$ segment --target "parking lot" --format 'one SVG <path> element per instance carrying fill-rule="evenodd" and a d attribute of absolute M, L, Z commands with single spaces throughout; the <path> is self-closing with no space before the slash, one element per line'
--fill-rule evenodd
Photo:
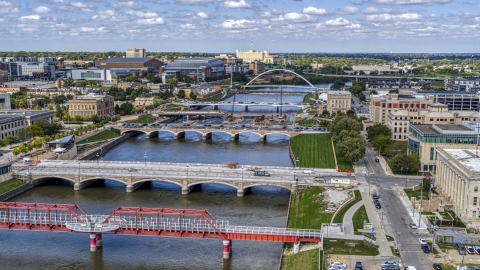
<path fill-rule="evenodd" d="M 374 256 L 376 257 L 368 256 L 359 256 L 337 255 L 333 255 L 333 254 L 329 256 L 329 262 L 338 261 L 346 264 L 348 269 L 355 269 L 355 263 L 358 261 L 362 262 L 363 270 L 382 270 L 381 263 L 387 261 L 394 261 L 398 263 L 402 267 L 399 269 L 403 269 L 403 264 L 402 266 L 401 258 L 395 257 L 388 257 Z"/>

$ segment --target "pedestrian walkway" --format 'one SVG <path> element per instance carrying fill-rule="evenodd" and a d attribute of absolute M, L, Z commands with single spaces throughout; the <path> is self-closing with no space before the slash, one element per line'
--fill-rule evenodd
<path fill-rule="evenodd" d="M 354 205 L 348 209 L 344 216 L 343 221 L 344 229 L 344 233 L 348 235 L 354 235 L 353 218 L 353 216 L 358 209 L 363 205 L 363 201 L 359 201 L 361 202 L 358 202 Z"/>
<path fill-rule="evenodd" d="M 420 219 L 420 215 L 418 211 L 414 209 L 414 207 L 412 203 L 409 198 L 405 195 L 404 191 L 403 190 L 399 193 L 399 197 L 403 204 L 413 221 L 417 225 L 418 229 L 427 229 L 427 225 L 424 223 L 422 219 Z"/>
<path fill-rule="evenodd" d="M 359 189 L 362 195 L 362 200 L 364 205 L 370 222 L 373 226 L 373 228 L 376 233 L 376 243 L 379 247 L 380 256 L 389 256 L 389 257 L 393 256 L 390 247 L 390 242 L 387 241 L 385 234 L 380 223 L 380 219 L 377 213 L 371 198 L 368 193 L 368 187 L 366 190 L 362 185 Z"/>

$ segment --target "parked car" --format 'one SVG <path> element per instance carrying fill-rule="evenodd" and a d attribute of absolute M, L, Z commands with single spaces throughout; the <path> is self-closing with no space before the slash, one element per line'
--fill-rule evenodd
<path fill-rule="evenodd" d="M 475 249 L 471 246 L 465 246 L 466 249 L 469 254 L 475 254 Z"/>
<path fill-rule="evenodd" d="M 347 267 L 346 264 L 345 264 L 341 262 L 333 262 L 329 265 L 332 266 L 339 266 L 345 268 Z"/>
<path fill-rule="evenodd" d="M 433 265 L 433 269 L 436 270 L 442 270 L 441 265 L 437 263 L 434 263 Z"/>
<path fill-rule="evenodd" d="M 474 246 L 475 251 L 477 255 L 480 255 L 480 247 L 478 246 Z"/>
<path fill-rule="evenodd" d="M 419 241 L 421 245 L 426 245 L 427 243 L 425 239 L 423 238 L 419 238 Z"/>
<path fill-rule="evenodd" d="M 379 162 L 379 159 L 375 159 L 375 162 Z"/>
<path fill-rule="evenodd" d="M 134 168 L 129 168 L 128 171 L 131 172 L 136 172 L 138 171 Z"/>
<path fill-rule="evenodd" d="M 328 270 L 345 270 L 345 268 L 341 266 L 330 266 L 329 265 Z"/>
<path fill-rule="evenodd" d="M 417 229 L 417 225 L 416 224 L 412 222 L 412 223 L 409 224 L 410 228 L 413 229 Z"/>
<path fill-rule="evenodd" d="M 467 253 L 466 249 L 464 245 L 460 243 L 456 243 L 456 247 L 460 255 L 466 255 Z"/>
<path fill-rule="evenodd" d="M 357 261 L 355 265 L 355 269 L 353 270 L 363 270 L 362 262 L 358 261 Z"/>
<path fill-rule="evenodd" d="M 480 268 L 476 266 L 472 266 L 471 269 L 472 270 L 480 270 Z"/>
<path fill-rule="evenodd" d="M 422 243 L 421 247 L 424 253 L 430 253 L 430 249 L 428 245 L 425 244 L 424 246 Z"/>
<path fill-rule="evenodd" d="M 395 266 L 398 266 L 398 263 L 393 261 L 384 261 L 386 262 L 382 262 L 381 265 L 382 267 L 387 266 L 393 266 L 391 265 Z"/>
<path fill-rule="evenodd" d="M 377 200 L 376 199 L 375 206 L 377 209 L 381 209 L 381 205 L 379 201 Z"/>

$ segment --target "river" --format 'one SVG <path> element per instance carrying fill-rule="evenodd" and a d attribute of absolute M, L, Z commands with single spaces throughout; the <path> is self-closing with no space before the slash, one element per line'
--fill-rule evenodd
<path fill-rule="evenodd" d="M 129 237 L 105 234 L 103 238 L 104 248 L 94 253 L 89 252 L 89 239 L 87 234 L 13 231 L 3 231 L 0 235 L 0 261 L 10 269 L 277 269 L 282 248 L 282 243 L 253 242 L 234 241 L 232 258 L 224 261 L 222 257 L 222 241 L 190 239 L 168 239 L 152 237 Z M 228 220 L 233 225 L 285 227 L 290 192 L 281 188 L 264 186 L 251 188 L 251 192 L 242 197 L 237 197 L 235 188 L 219 184 L 202 184 L 199 190 L 195 190 L 187 195 L 181 195 L 180 186 L 158 181 L 153 182 L 151 188 L 139 189 L 131 193 L 125 193 L 125 185 L 110 180 L 106 180 L 90 186 L 80 191 L 74 191 L 73 186 L 52 181 L 15 197 L 13 201 L 78 204 L 87 214 L 109 214 L 120 206 L 133 206 L 199 209 L 206 209 L 218 220 Z M 239 141 L 230 141 L 230 135 L 215 133 L 211 139 L 204 142 L 198 133 L 188 131 L 184 139 L 173 140 L 173 135 L 160 131 L 158 138 L 146 138 L 145 134 L 131 138 L 110 150 L 100 158 L 101 160 L 130 161 L 144 161 L 145 153 L 149 162 L 158 161 L 192 163 L 207 163 L 238 162 L 242 165 L 268 165 L 293 166 L 288 153 L 288 137 L 281 135 L 268 136 L 266 142 L 261 142 L 258 136 L 250 133 L 241 134 Z M 248 97 L 252 102 L 274 100 L 275 95 L 264 94 L 255 94 Z M 292 102 L 301 102 L 304 96 L 291 94 L 283 97 Z"/>

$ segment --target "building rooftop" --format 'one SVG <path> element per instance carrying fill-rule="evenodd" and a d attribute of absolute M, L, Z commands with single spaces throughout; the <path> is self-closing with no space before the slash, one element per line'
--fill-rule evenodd
<path fill-rule="evenodd" d="M 450 157 L 454 159 L 461 164 L 468 170 L 472 172 L 480 172 L 480 159 L 476 155 L 476 150 L 474 149 L 443 149 Z"/>
<path fill-rule="evenodd" d="M 184 58 L 178 59 L 172 62 L 165 66 L 165 69 L 184 69 L 199 68 L 204 66 L 209 67 L 223 67 L 224 65 L 223 61 L 219 59 L 215 58 L 203 57 L 198 57 L 194 58 Z"/>
<path fill-rule="evenodd" d="M 0 110 L 0 116 L 10 117 L 11 116 L 30 116 L 39 115 L 47 113 L 53 113 L 53 111 L 49 110 Z"/>
<path fill-rule="evenodd" d="M 144 63 L 148 61 L 154 59 L 152 58 L 110 58 L 102 61 L 102 62 L 107 63 Z"/>
<path fill-rule="evenodd" d="M 464 125 L 458 124 L 423 124 L 425 125 L 417 124 L 410 125 L 416 128 L 425 135 L 432 135 L 448 133 L 449 134 L 455 134 L 455 132 L 462 133 L 470 133 L 475 132 L 475 131 L 468 127 Z"/>
<path fill-rule="evenodd" d="M 335 91 L 331 90 L 333 91 L 327 91 L 328 96 L 329 95 L 336 94 L 347 95 L 351 95 L 351 92 L 347 91 Z"/>

